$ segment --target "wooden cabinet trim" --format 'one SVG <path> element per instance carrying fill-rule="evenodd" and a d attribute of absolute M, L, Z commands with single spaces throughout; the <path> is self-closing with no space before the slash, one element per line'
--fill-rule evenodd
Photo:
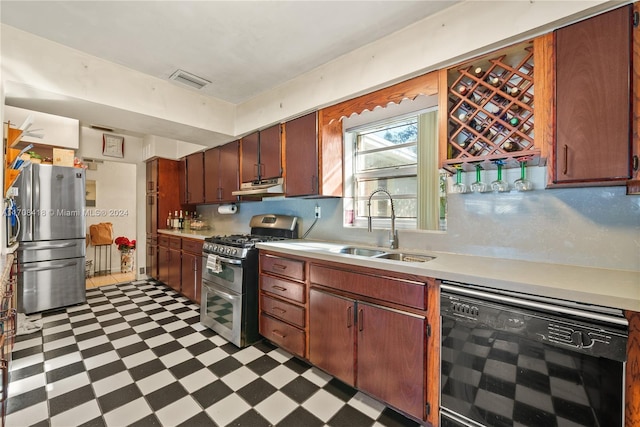
<path fill-rule="evenodd" d="M 305 308 L 265 294 L 260 294 L 260 307 L 262 311 L 278 319 L 292 324 L 300 328 L 304 328 L 306 324 L 306 317 Z"/>
<path fill-rule="evenodd" d="M 262 291 L 304 304 L 306 301 L 306 292 L 305 287 L 303 284 L 282 279 L 266 275 L 262 275 L 260 281 L 260 288 Z"/>
<path fill-rule="evenodd" d="M 344 270 L 315 263 L 311 263 L 309 270 L 310 283 L 359 295 L 373 298 L 377 300 L 397 304 L 422 310 L 427 310 L 427 287 L 425 283 L 412 281 L 386 276 L 380 276 Z"/>
<path fill-rule="evenodd" d="M 259 330 L 261 335 L 284 349 L 289 351 L 299 356 L 304 357 L 305 351 L 306 335 L 304 331 L 265 314 L 261 312 L 259 322 Z"/>
<path fill-rule="evenodd" d="M 304 281 L 306 277 L 306 270 L 304 261 L 287 258 L 265 254 L 261 254 L 260 259 L 260 268 L 262 273 L 268 273 L 300 281 Z"/>

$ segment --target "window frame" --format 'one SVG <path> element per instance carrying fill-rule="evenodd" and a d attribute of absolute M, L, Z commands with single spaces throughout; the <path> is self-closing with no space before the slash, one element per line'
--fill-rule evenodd
<path fill-rule="evenodd" d="M 344 177 L 345 189 L 344 222 L 344 226 L 359 228 L 366 228 L 368 224 L 367 215 L 357 216 L 356 204 L 358 203 L 356 173 L 356 162 L 355 155 L 358 151 L 356 146 L 358 135 L 367 131 L 372 132 L 377 128 L 381 130 L 385 128 L 384 124 L 389 124 L 391 128 L 393 123 L 399 123 L 413 117 L 417 125 L 422 114 L 438 111 L 438 104 L 427 106 L 421 106 L 413 110 L 395 114 L 391 112 L 387 115 L 349 127 L 345 127 L 343 132 L 344 150 Z M 401 166 L 396 169 L 404 171 L 398 174 L 389 175 L 384 172 L 385 168 L 380 171 L 371 171 L 359 174 L 374 178 L 412 176 L 416 182 L 416 192 L 413 198 L 416 202 L 416 217 L 406 218 L 396 218 L 396 229 L 402 229 L 419 230 L 418 225 L 419 210 L 417 206 L 420 196 L 417 184 L 420 159 L 419 153 L 421 141 L 420 135 L 418 133 L 415 144 L 417 153 L 416 164 L 408 166 Z M 372 221 L 373 228 L 390 228 L 391 222 L 390 217 L 377 217 L 373 216 Z M 375 195 L 375 199 L 383 199 L 382 195 Z M 437 126 L 433 131 L 437 133 Z M 424 231 L 436 231 L 434 230 L 420 230 Z M 380 149 L 383 150 L 397 147 Z M 366 153 L 372 150 L 365 150 Z"/>

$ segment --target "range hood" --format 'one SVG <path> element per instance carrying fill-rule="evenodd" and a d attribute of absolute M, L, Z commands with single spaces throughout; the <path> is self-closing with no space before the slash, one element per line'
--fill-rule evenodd
<path fill-rule="evenodd" d="M 270 196 L 283 195 L 284 193 L 283 185 L 284 179 L 282 177 L 270 179 L 259 180 L 243 183 L 241 184 L 240 189 L 232 192 L 232 196 Z"/>

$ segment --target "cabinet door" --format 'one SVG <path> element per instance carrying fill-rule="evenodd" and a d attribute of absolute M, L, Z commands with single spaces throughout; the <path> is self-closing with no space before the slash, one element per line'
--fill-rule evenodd
<path fill-rule="evenodd" d="M 179 176 L 179 170 L 178 166 L 180 162 L 166 159 L 158 159 L 158 197 L 157 201 L 158 223 L 158 228 L 166 228 L 166 222 L 169 211 L 173 212 L 180 208 L 179 191 L 176 191 L 180 181 Z"/>
<path fill-rule="evenodd" d="M 147 235 L 146 238 L 147 245 L 146 246 L 146 264 L 145 273 L 150 277 L 154 279 L 158 279 L 158 251 L 157 238 L 152 235 Z"/>
<path fill-rule="evenodd" d="M 312 363 L 336 377 L 349 384 L 354 386 L 355 327 L 355 304 L 353 300 L 340 297 L 311 288 L 310 293 L 309 318 L 309 359 Z M 373 372 L 377 371 L 379 367 L 374 367 Z"/>
<path fill-rule="evenodd" d="M 297 196 L 314 195 L 318 193 L 318 162 L 317 129 L 317 116 L 315 112 L 285 123 L 285 150 L 286 192 L 286 196 Z"/>
<path fill-rule="evenodd" d="M 263 179 L 276 178 L 282 176 L 281 155 L 281 125 L 278 124 L 264 130 L 260 131 L 259 146 L 259 161 L 260 165 L 259 170 L 260 178 Z"/>
<path fill-rule="evenodd" d="M 170 259 L 169 248 L 164 246 L 158 246 L 158 280 L 168 285 L 169 281 L 169 271 Z"/>
<path fill-rule="evenodd" d="M 220 158 L 219 168 L 220 172 L 219 181 L 219 200 L 222 202 L 233 202 L 238 200 L 237 196 L 233 196 L 232 192 L 239 189 L 239 140 L 220 146 Z"/>
<path fill-rule="evenodd" d="M 183 160 L 178 161 L 178 190 L 179 204 L 183 205 L 187 204 L 187 192 L 186 159 L 181 159 Z"/>
<path fill-rule="evenodd" d="M 157 193 L 148 193 L 146 196 L 146 234 L 155 234 L 158 228 L 158 197 Z"/>
<path fill-rule="evenodd" d="M 181 251 L 177 250 L 169 249 L 168 280 L 164 283 L 166 284 L 178 292 L 181 292 Z"/>
<path fill-rule="evenodd" d="M 199 204 L 204 202 L 204 153 L 199 152 L 190 155 L 186 157 L 186 200 L 188 204 Z"/>
<path fill-rule="evenodd" d="M 360 302 L 358 302 L 357 309 L 357 387 L 420 419 L 424 418 L 425 396 L 425 330 L 426 320 L 422 317 Z"/>
<path fill-rule="evenodd" d="M 596 181 L 627 180 L 630 176 L 630 96 L 631 6 L 626 6 L 557 30 L 556 35 L 556 143 L 555 182 L 562 183 Z"/>
<path fill-rule="evenodd" d="M 183 252 L 182 255 L 181 266 L 182 264 L 181 272 L 182 294 L 186 297 L 195 302 L 196 280 L 195 259 L 196 257 L 192 254 Z"/>
<path fill-rule="evenodd" d="M 147 180 L 146 188 L 146 192 L 158 192 L 158 184 L 157 180 L 158 174 L 158 159 L 146 162 L 146 182 Z"/>
<path fill-rule="evenodd" d="M 241 167 L 241 172 L 240 176 L 241 182 L 249 182 L 258 179 L 258 158 L 259 136 L 258 132 L 255 132 L 242 138 L 240 145 L 241 155 L 240 159 Z"/>
<path fill-rule="evenodd" d="M 220 147 L 215 147 L 204 152 L 204 197 L 205 203 L 214 203 L 219 201 L 220 197 L 219 193 L 220 181 L 220 176 L 219 172 L 220 166 Z"/>

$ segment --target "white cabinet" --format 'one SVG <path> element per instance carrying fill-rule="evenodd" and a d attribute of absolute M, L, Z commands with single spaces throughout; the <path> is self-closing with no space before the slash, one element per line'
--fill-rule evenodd
<path fill-rule="evenodd" d="M 32 116 L 32 123 L 29 129 L 35 133 L 43 135 L 43 138 L 32 137 L 25 134 L 20 141 L 37 144 L 47 145 L 64 148 L 75 149 L 79 149 L 79 132 L 80 126 L 78 120 L 19 108 L 10 106 L 5 106 L 4 115 L 4 121 L 10 122 L 13 127 L 21 126 L 30 115 Z"/>

